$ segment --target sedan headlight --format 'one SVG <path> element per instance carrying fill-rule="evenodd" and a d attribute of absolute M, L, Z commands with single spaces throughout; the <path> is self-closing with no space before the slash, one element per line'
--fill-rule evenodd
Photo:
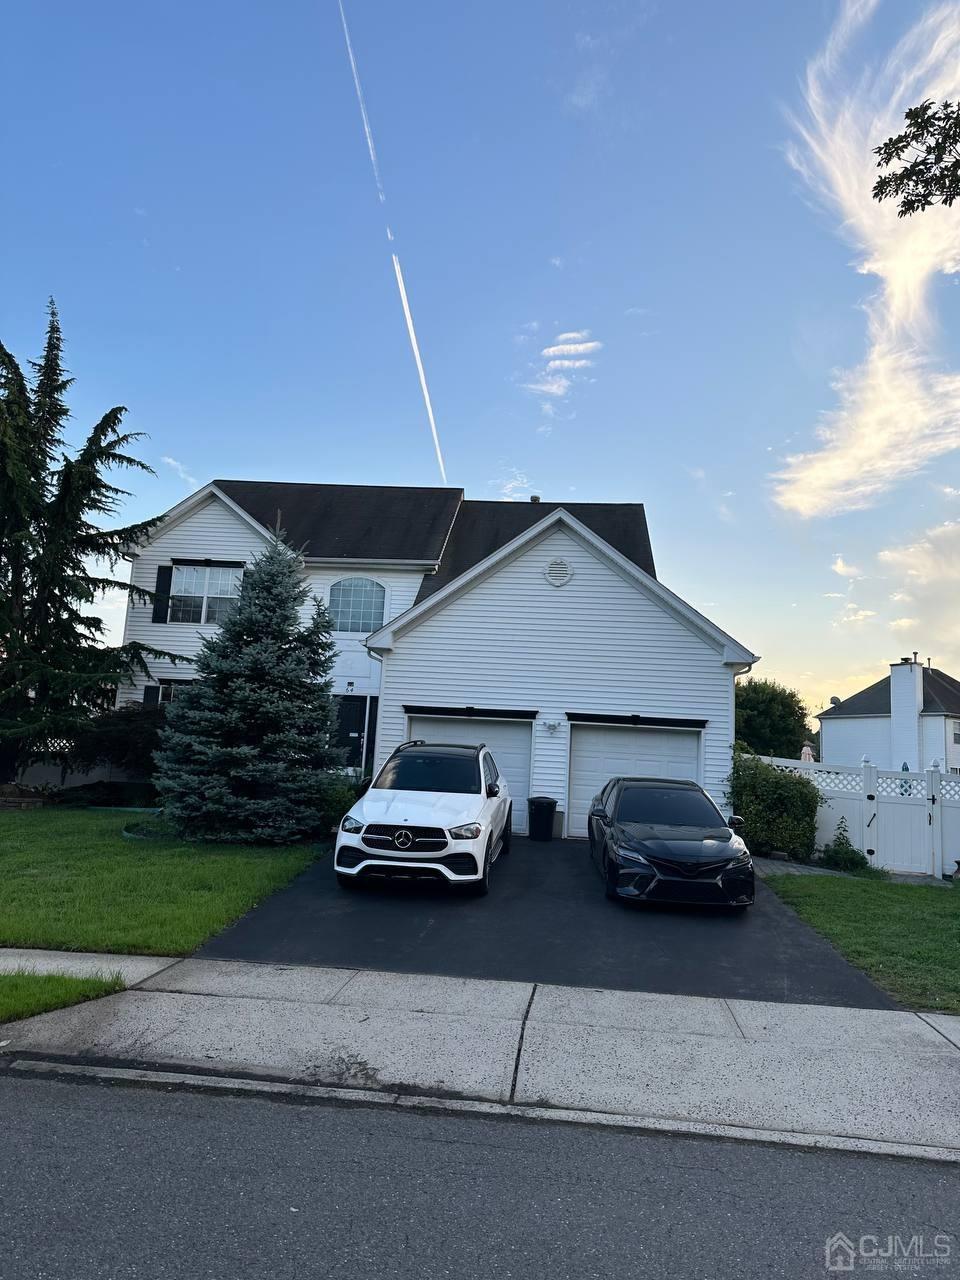
<path fill-rule="evenodd" d="M 649 866 L 649 864 L 644 856 L 639 853 L 628 848 L 618 846 L 617 851 L 618 855 L 635 861 L 640 864 Z"/>
<path fill-rule="evenodd" d="M 341 825 L 341 830 L 347 833 L 355 834 L 363 830 L 364 824 L 348 814 L 343 819 Z"/>
<path fill-rule="evenodd" d="M 462 826 L 450 829 L 449 835 L 454 839 L 472 840 L 480 837 L 482 829 L 480 823 L 471 823 Z"/>

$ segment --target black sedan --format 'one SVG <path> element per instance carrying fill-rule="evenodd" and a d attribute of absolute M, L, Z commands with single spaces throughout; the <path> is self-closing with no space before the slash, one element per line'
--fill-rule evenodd
<path fill-rule="evenodd" d="M 754 902 L 754 869 L 748 848 L 738 833 L 743 821 L 736 816 L 725 820 L 709 795 L 693 781 L 619 777 L 610 780 L 592 803 L 588 824 L 590 852 L 604 880 L 608 897 L 632 900 L 704 904 L 744 908 Z"/>

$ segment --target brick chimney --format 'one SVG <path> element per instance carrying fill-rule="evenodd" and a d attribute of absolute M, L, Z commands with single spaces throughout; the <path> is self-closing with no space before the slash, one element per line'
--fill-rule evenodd
<path fill-rule="evenodd" d="M 919 656 L 915 652 L 912 657 L 905 657 L 891 667 L 890 693 L 891 697 L 891 764 L 894 769 L 900 769 L 905 762 L 911 771 L 919 771 L 922 765 L 921 754 L 921 727 L 920 716 L 923 706 L 923 665 L 917 660 Z"/>

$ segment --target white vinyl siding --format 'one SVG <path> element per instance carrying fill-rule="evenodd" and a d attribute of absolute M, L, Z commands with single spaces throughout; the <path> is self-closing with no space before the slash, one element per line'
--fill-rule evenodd
<path fill-rule="evenodd" d="M 587 837 L 587 816 L 592 800 L 613 776 L 644 776 L 678 778 L 700 782 L 700 734 L 696 731 L 649 729 L 620 726 L 573 724 L 571 739 L 569 836 Z"/>
<path fill-rule="evenodd" d="M 206 502 L 159 532 L 141 549 L 132 566 L 131 581 L 151 591 L 155 590 L 158 566 L 170 566 L 173 560 L 216 560 L 250 564 L 266 545 L 266 539 L 217 497 L 211 496 Z M 306 578 L 311 592 L 328 604 L 332 584 L 349 577 L 372 578 L 384 588 L 384 617 L 388 620 L 412 607 L 423 577 L 418 570 L 371 567 L 308 566 Z M 189 657 L 197 653 L 204 636 L 216 633 L 215 623 L 153 623 L 153 604 L 133 602 L 127 609 L 123 638 Z M 333 673 L 335 693 L 377 694 L 379 689 L 380 663 L 367 653 L 361 635 L 337 636 L 338 655 Z M 120 688 L 119 702 L 142 701 L 144 685 L 162 680 L 190 678 L 190 666 L 157 659 L 148 660 L 154 680 L 138 679 L 134 685 Z M 309 603 L 304 610 L 305 619 L 311 607 Z"/>
<path fill-rule="evenodd" d="M 553 796 L 566 812 L 570 735 L 566 712 L 627 714 L 708 720 L 703 743 L 703 782 L 719 802 L 725 792 L 733 735 L 733 675 L 719 646 L 673 614 L 569 530 L 555 528 L 398 637 L 384 659 L 377 752 L 381 761 L 404 737 L 406 726 L 403 704 L 535 709 L 531 793 Z M 574 572 L 565 586 L 553 587 L 543 573 L 554 559 L 565 559 Z"/>
<path fill-rule="evenodd" d="M 506 779 L 513 804 L 512 829 L 520 834 L 527 831 L 527 799 L 530 794 L 531 727 L 529 722 L 487 720 L 482 718 L 458 719 L 450 717 L 427 717 L 415 716 L 409 719 L 409 737 L 422 738 L 428 741 L 472 745 L 483 743 L 488 747 L 500 772 Z"/>
<path fill-rule="evenodd" d="M 891 769 L 890 716 L 864 716 L 862 717 L 826 718 L 821 721 L 821 762 L 827 764 L 858 766 L 865 754 L 871 763 L 882 769 Z"/>

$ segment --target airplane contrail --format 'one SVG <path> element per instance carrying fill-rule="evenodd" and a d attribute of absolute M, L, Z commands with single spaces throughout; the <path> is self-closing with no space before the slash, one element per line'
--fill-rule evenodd
<path fill-rule="evenodd" d="M 443 483 L 447 484 L 447 475 L 424 368 L 400 263 L 397 253 L 392 251 L 392 260 L 412 351 L 416 365 L 436 456 Z M 368 150 L 381 205 L 385 204 L 386 196 L 381 178 L 376 150 L 346 18 L 343 0 L 338 0 L 338 5 Z M 388 240 L 393 244 L 394 236 L 388 224 L 386 230 Z"/>

